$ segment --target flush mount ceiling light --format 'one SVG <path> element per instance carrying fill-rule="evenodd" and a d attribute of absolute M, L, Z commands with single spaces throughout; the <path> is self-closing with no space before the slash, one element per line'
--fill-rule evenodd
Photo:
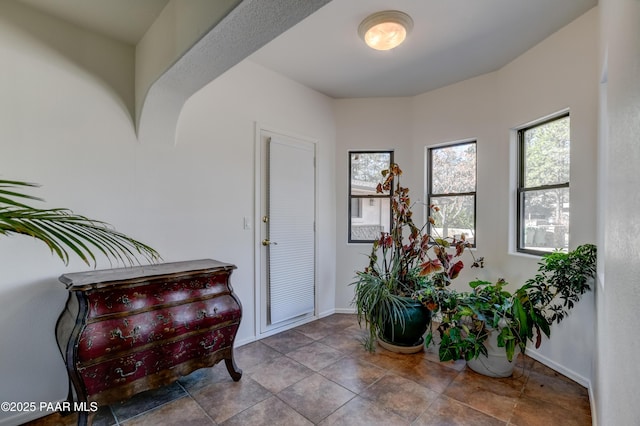
<path fill-rule="evenodd" d="M 374 13 L 362 21 L 358 28 L 358 34 L 365 42 L 370 47 L 377 50 L 389 50 L 395 48 L 403 42 L 413 26 L 413 22 L 410 16 L 403 12 L 391 10 Z"/>

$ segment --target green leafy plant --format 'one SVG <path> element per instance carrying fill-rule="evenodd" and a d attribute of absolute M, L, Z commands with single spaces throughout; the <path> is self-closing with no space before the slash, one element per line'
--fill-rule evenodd
<path fill-rule="evenodd" d="M 488 354 L 484 344 L 491 330 L 498 330 L 498 347 L 504 347 L 508 359 L 512 361 L 517 349 L 524 352 L 528 342 L 532 342 L 537 349 L 542 344 L 542 335 L 549 337 L 553 323 L 560 323 L 579 300 L 582 295 L 590 289 L 590 283 L 596 272 L 596 246 L 586 243 L 567 253 L 558 251 L 545 255 L 539 263 L 538 274 L 512 293 L 504 289 L 507 284 L 502 278 L 495 283 L 484 281 L 474 281 L 470 283 L 471 291 L 462 293 L 450 293 L 449 306 L 441 311 L 442 317 L 438 329 L 441 338 L 439 356 L 442 361 L 461 359 L 469 360 Z"/>
<path fill-rule="evenodd" d="M 353 303 L 356 307 L 359 324 L 366 323 L 370 334 L 365 341 L 366 350 L 373 351 L 378 334 L 384 327 L 385 323 L 399 323 L 404 328 L 404 312 L 411 300 L 418 300 L 419 296 L 433 288 L 445 288 L 457 277 L 464 266 L 463 262 L 458 259 L 470 245 L 465 239 L 444 238 L 424 232 L 425 226 L 419 227 L 414 223 L 411 200 L 408 188 L 401 185 L 400 178 L 403 170 L 395 163 L 382 172 L 383 181 L 377 185 L 377 193 L 390 192 L 391 196 L 392 224 L 390 232 L 382 232 L 379 239 L 374 242 L 370 253 L 368 266 L 362 271 L 356 272 L 355 290 Z M 433 299 L 422 297 L 423 304 L 429 308 L 434 309 Z M 473 258 L 473 266 L 481 266 L 483 260 Z"/>
<path fill-rule="evenodd" d="M 75 254 L 88 265 L 96 265 L 94 251 L 102 253 L 108 258 L 125 263 L 132 264 L 140 257 L 150 262 L 157 262 L 161 257 L 153 248 L 111 228 L 107 223 L 78 215 L 67 209 L 58 208 L 50 209 L 41 209 L 25 204 L 30 201 L 42 201 L 41 199 L 24 193 L 25 189 L 38 186 L 27 182 L 5 180 L 0 180 L 0 235 L 7 236 L 14 234 L 27 235 L 42 241 L 67 265 L 71 255 Z"/>

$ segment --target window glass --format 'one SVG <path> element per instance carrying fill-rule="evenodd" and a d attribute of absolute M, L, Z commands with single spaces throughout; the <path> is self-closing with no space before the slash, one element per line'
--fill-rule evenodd
<path fill-rule="evenodd" d="M 524 248 L 528 250 L 535 250 L 550 251 L 556 249 L 567 249 L 569 233 L 569 188 L 555 188 L 557 189 L 527 191 L 522 193 L 522 200 L 524 221 L 523 238 Z"/>
<path fill-rule="evenodd" d="M 382 171 L 389 168 L 393 160 L 393 153 L 389 151 L 379 151 L 355 152 L 351 151 L 349 155 L 349 168 L 350 172 L 349 179 L 349 242 L 372 242 L 380 237 L 380 232 L 389 232 L 391 224 L 390 191 L 385 191 L 381 193 L 376 192 L 377 185 L 383 181 Z"/>
<path fill-rule="evenodd" d="M 545 185 L 563 184 L 569 182 L 570 156 L 569 117 L 568 116 L 524 130 L 523 148 L 524 152 L 524 187 L 537 187 Z"/>
<path fill-rule="evenodd" d="M 455 145 L 450 147 L 436 148 L 432 149 L 432 173 L 433 183 L 432 190 L 434 194 L 449 194 L 456 193 L 475 192 L 476 188 L 476 147 L 475 143 L 467 143 L 469 144 Z"/>
<path fill-rule="evenodd" d="M 520 175 L 518 191 L 518 251 L 536 254 L 543 254 L 558 249 L 567 251 L 569 243 L 569 218 L 570 194 L 569 187 L 570 165 L 570 118 L 567 113 L 538 124 L 518 130 L 520 156 L 519 165 Z"/>
<path fill-rule="evenodd" d="M 434 208 L 429 209 L 429 215 L 435 223 L 429 225 L 429 231 L 433 236 L 445 238 L 465 239 L 475 246 L 475 229 L 476 217 L 475 213 L 476 199 L 476 141 L 448 145 L 429 149 L 427 169 L 429 173 L 428 196 L 428 205 Z"/>
<path fill-rule="evenodd" d="M 462 195 L 460 196 L 438 197 L 433 197 L 431 205 L 438 207 L 437 211 L 432 211 L 432 216 L 435 220 L 433 227 L 436 234 L 440 236 L 459 239 L 464 237 L 469 242 L 474 244 L 475 228 L 474 224 L 475 220 L 475 196 L 469 195 Z"/>

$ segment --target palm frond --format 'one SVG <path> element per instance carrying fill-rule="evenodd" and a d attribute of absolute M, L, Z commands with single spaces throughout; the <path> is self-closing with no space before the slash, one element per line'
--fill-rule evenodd
<path fill-rule="evenodd" d="M 90 266 L 96 264 L 95 252 L 99 252 L 109 259 L 128 264 L 139 263 L 138 259 L 142 258 L 151 263 L 156 262 L 162 258 L 153 248 L 114 229 L 107 223 L 78 215 L 67 209 L 38 209 L 21 202 L 21 199 L 39 200 L 41 199 L 16 191 L 23 188 L 37 185 L 16 181 L 0 180 L 0 235 L 20 234 L 27 235 L 42 241 L 67 265 L 73 253 Z"/>
<path fill-rule="evenodd" d="M 14 198 L 42 201 L 40 198 L 12 190 L 7 189 L 35 187 L 39 185 L 31 183 L 16 181 L 4 180 L 0 180 L 0 206 L 4 205 L 9 206 L 28 208 L 29 206 L 18 201 Z"/>

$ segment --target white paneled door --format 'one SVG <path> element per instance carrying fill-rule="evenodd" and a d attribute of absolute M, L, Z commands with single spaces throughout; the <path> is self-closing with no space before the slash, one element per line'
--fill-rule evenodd
<path fill-rule="evenodd" d="M 261 244 L 265 250 L 266 282 L 266 319 L 266 329 L 274 328 L 314 314 L 315 308 L 315 156 L 315 144 L 304 140 L 278 135 L 270 135 L 266 140 L 266 185 L 262 185 L 266 191 L 265 203 L 264 230 Z"/>

